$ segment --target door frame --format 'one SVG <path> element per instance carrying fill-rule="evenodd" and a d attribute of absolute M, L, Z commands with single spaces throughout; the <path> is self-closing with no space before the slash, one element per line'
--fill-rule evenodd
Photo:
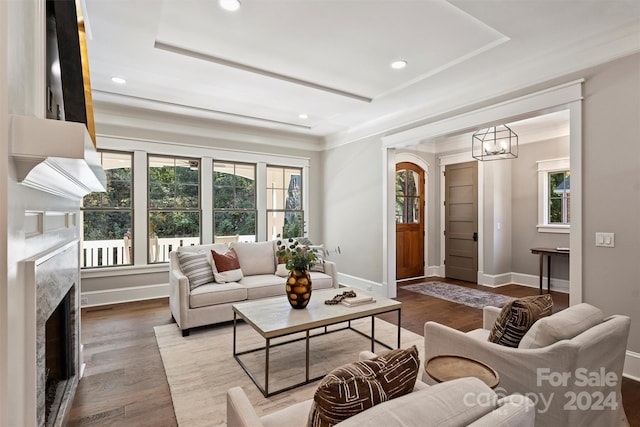
<path fill-rule="evenodd" d="M 428 248 L 429 236 L 428 227 L 429 223 L 428 206 L 428 187 L 430 172 L 430 164 L 424 159 L 412 153 L 401 152 L 396 154 L 394 164 L 395 165 L 406 162 L 415 164 L 423 170 L 424 174 L 424 186 L 423 190 L 424 196 L 424 203 L 421 207 L 423 214 L 424 227 L 423 248 L 424 260 L 423 277 L 426 277 L 426 275 L 428 264 Z M 393 273 L 395 278 L 395 248 L 394 251 L 394 266 Z M 394 188 L 394 207 L 395 205 L 395 186 Z M 394 234 L 395 232 L 395 220 L 394 222 Z M 394 249 L 396 244 L 395 239 L 394 240 Z M 394 186 L 395 184 L 395 174 L 394 176 Z"/>
<path fill-rule="evenodd" d="M 571 258 L 570 269 L 570 288 L 569 301 L 571 306 L 583 301 L 582 288 L 582 254 L 583 248 L 582 227 L 582 87 L 585 79 L 580 79 L 543 90 L 426 124 L 420 125 L 382 137 L 382 150 L 383 182 L 383 217 L 383 270 L 382 295 L 392 298 L 397 295 L 395 279 L 395 224 L 394 217 L 395 185 L 395 165 L 396 149 L 415 146 L 428 142 L 433 142 L 433 151 L 435 155 L 435 143 L 450 135 L 465 133 L 497 123 L 513 121 L 561 110 L 570 110 L 570 151 L 572 182 L 572 189 L 576 191 L 572 196 L 572 221 L 570 235 Z M 480 256 L 482 252 L 478 252 L 479 272 L 483 267 Z M 479 204 L 479 221 L 483 218 L 480 199 Z M 483 181 L 479 181 L 479 192 L 483 185 Z M 465 155 L 471 156 L 470 150 Z"/>

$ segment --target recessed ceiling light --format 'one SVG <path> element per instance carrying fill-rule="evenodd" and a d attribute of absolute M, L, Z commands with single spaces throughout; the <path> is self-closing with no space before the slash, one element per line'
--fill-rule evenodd
<path fill-rule="evenodd" d="M 406 67 L 407 65 L 407 61 L 403 60 L 398 60 L 391 63 L 391 68 L 396 69 L 402 69 Z"/>
<path fill-rule="evenodd" d="M 113 77 L 111 78 L 112 82 L 119 84 L 125 84 L 126 82 L 127 81 L 123 78 L 119 77 Z"/>
<path fill-rule="evenodd" d="M 240 7 L 241 5 L 239 0 L 219 0 L 219 4 L 222 9 L 229 11 L 237 11 Z"/>
<path fill-rule="evenodd" d="M 301 119 L 308 119 L 309 116 L 306 114 L 302 113 L 297 116 Z"/>

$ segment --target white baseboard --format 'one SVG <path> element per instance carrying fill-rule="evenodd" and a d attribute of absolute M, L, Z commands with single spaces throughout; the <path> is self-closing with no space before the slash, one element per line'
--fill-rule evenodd
<path fill-rule="evenodd" d="M 640 353 L 632 352 L 634 351 L 627 350 L 624 364 L 623 375 L 628 378 L 636 381 L 640 382 Z"/>
<path fill-rule="evenodd" d="M 169 284 L 160 284 L 121 288 L 96 291 L 87 291 L 81 293 L 81 307 L 89 307 L 129 302 L 167 297 L 169 296 Z"/>
<path fill-rule="evenodd" d="M 539 288 L 539 276 L 519 273 L 511 273 L 511 283 L 531 287 Z M 551 290 L 564 293 L 569 293 L 569 281 L 562 279 L 558 279 L 551 277 Z M 547 289 L 547 281 L 546 276 L 543 280 L 543 289 Z"/>
<path fill-rule="evenodd" d="M 338 273 L 338 282 L 342 285 L 353 288 L 362 290 L 366 292 L 371 292 L 382 295 L 383 288 L 382 284 L 355 276 L 350 275 L 342 273 Z"/>
<path fill-rule="evenodd" d="M 512 283 L 512 279 L 513 273 L 506 273 L 498 275 L 492 275 L 486 274 L 482 272 L 478 272 L 478 284 L 490 287 L 498 287 L 506 285 Z"/>
<path fill-rule="evenodd" d="M 442 268 L 441 270 L 441 266 L 428 266 L 425 272 L 427 277 L 431 277 L 436 276 L 440 277 L 444 274 Z"/>

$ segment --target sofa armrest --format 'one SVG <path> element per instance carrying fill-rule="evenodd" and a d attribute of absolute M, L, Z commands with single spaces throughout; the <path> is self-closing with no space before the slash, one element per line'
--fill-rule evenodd
<path fill-rule="evenodd" d="M 335 289 L 339 287 L 337 272 L 337 267 L 335 262 L 326 260 L 324 262 L 324 266 L 325 274 L 326 274 L 332 277 L 332 285 Z"/>
<path fill-rule="evenodd" d="M 529 397 L 518 394 L 512 394 L 497 401 L 497 408 L 482 417 L 469 425 L 468 427 L 500 427 L 505 426 L 534 427 L 535 423 L 535 405 Z"/>
<path fill-rule="evenodd" d="M 233 387 L 227 391 L 227 427 L 262 427 L 263 425 L 260 419 L 257 415 L 250 401 L 241 387 Z"/>
<path fill-rule="evenodd" d="M 485 306 L 483 309 L 483 329 L 491 330 L 500 313 L 502 309 L 497 307 L 489 306 Z"/>
<path fill-rule="evenodd" d="M 171 313 L 181 329 L 187 328 L 187 312 L 189 308 L 189 298 L 190 290 L 188 278 L 183 274 L 179 266 L 176 254 L 172 252 L 170 255 L 169 280 L 170 289 L 169 294 L 169 300 Z"/>

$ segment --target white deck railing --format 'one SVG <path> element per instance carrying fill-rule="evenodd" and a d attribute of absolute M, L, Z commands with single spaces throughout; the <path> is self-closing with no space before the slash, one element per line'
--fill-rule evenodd
<path fill-rule="evenodd" d="M 82 241 L 82 267 L 96 267 L 109 266 L 128 265 L 132 264 L 131 256 L 132 252 L 132 240 L 119 239 L 117 240 L 104 240 Z M 169 253 L 178 247 L 196 245 L 200 243 L 200 237 L 189 237 L 187 238 L 150 238 L 148 246 L 150 263 L 160 263 L 169 261 Z M 255 236 L 251 235 L 249 236 L 240 236 L 239 241 L 255 241 Z"/>

